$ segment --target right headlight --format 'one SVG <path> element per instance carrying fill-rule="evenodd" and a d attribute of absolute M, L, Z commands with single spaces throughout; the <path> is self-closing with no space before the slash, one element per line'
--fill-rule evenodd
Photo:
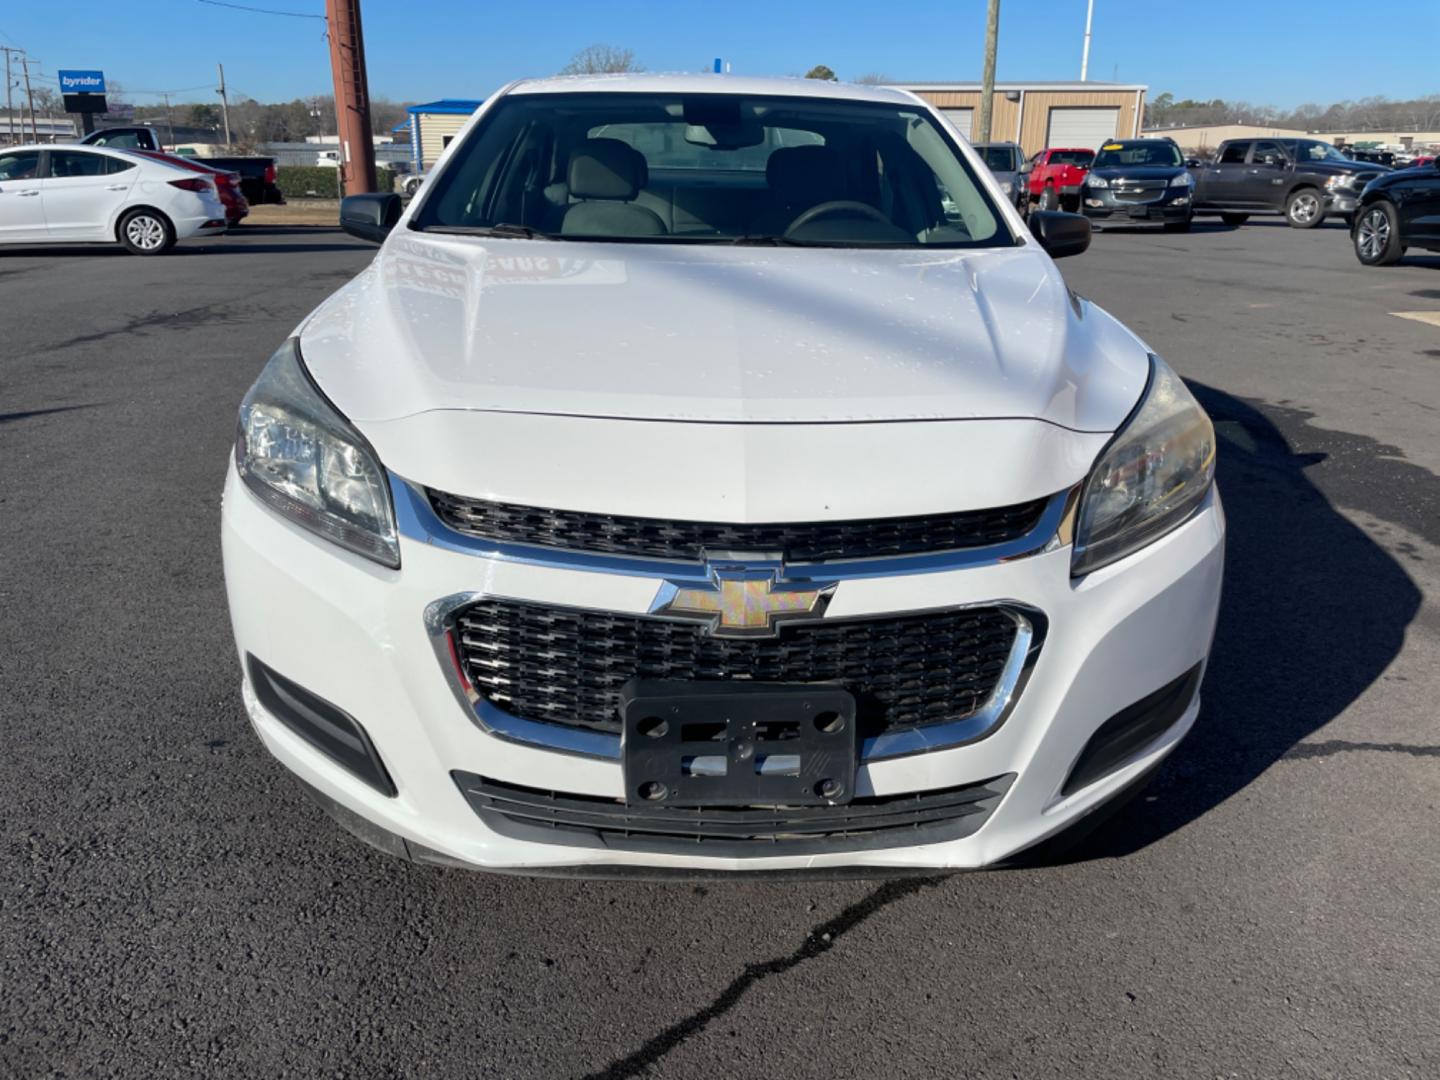
<path fill-rule="evenodd" d="M 295 339 L 289 340 L 275 353 L 242 403 L 235 452 L 236 469 L 247 487 L 276 512 L 324 539 L 393 569 L 400 566 L 399 546 L 390 493 L 384 471 L 364 437 L 322 396 L 303 367 Z"/>
<path fill-rule="evenodd" d="M 1139 405 L 1099 458 L 1086 481 L 1080 501 L 1072 559 L 1072 575 L 1079 576 L 1116 561 L 1161 537 L 1184 522 L 1205 498 L 1213 482 L 1216 445 L 1213 424 L 1181 380 L 1161 359 L 1152 355 L 1150 380 Z"/>

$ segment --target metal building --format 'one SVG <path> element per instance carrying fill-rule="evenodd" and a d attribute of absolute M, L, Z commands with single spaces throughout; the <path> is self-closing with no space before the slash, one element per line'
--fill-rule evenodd
<path fill-rule="evenodd" d="M 1118 138 L 1133 138 L 1141 135 L 1146 85 L 1102 82 L 1033 82 L 996 82 L 992 104 L 991 141 L 1019 142 L 1028 157 L 1048 146 L 1098 148 L 1101 143 Z M 966 137 L 979 140 L 978 117 L 982 84 L 975 82 L 894 83 L 918 95 L 943 111 Z"/>

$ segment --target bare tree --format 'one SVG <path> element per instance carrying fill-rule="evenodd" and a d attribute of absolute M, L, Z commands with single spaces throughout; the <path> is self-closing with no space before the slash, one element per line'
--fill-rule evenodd
<path fill-rule="evenodd" d="M 871 72 L 859 76 L 853 80 L 855 83 L 865 85 L 885 85 L 892 81 L 889 76 L 883 73 L 875 72 Z"/>
<path fill-rule="evenodd" d="M 559 74 L 568 75 L 631 72 L 639 72 L 645 69 L 637 62 L 634 50 L 601 44 L 593 44 L 575 53 L 564 67 L 560 70 Z"/>

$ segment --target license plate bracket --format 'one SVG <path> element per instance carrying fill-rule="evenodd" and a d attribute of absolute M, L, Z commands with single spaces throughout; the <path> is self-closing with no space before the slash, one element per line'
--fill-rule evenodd
<path fill-rule="evenodd" d="M 853 796 L 857 757 L 854 695 L 833 685 L 635 680 L 621 694 L 622 753 L 627 805 L 648 806 L 845 805 Z"/>

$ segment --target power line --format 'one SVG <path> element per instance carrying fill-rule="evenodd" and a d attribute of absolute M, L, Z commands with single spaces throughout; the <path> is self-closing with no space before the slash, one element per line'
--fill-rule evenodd
<path fill-rule="evenodd" d="M 262 8 L 227 2 L 223 0 L 196 0 L 200 3 L 252 13 L 256 13 L 284 17 L 314 19 L 325 21 L 325 15 Z"/>

